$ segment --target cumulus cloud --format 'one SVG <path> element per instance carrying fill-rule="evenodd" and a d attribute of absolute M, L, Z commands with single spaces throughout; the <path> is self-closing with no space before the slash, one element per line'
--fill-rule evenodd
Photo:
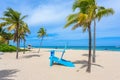
<path fill-rule="evenodd" d="M 43 5 L 39 5 L 36 7 L 32 9 L 30 10 L 32 11 L 28 10 L 31 12 L 29 15 L 27 22 L 31 25 L 46 24 L 47 23 L 48 24 L 53 23 L 60 22 L 64 20 L 65 22 L 66 15 L 67 17 L 69 13 L 70 14 L 72 12 L 71 7 L 71 2 L 67 2 L 69 3 L 59 3 L 59 5 L 57 4 L 51 4 Z"/>

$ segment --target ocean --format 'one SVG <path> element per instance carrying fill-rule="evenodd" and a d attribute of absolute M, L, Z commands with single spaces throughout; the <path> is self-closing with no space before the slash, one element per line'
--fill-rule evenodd
<path fill-rule="evenodd" d="M 120 51 L 120 46 L 98 46 L 97 45 L 96 50 L 102 51 L 104 50 L 113 51 Z M 67 46 L 67 49 L 80 50 L 88 50 L 88 46 Z M 57 49 L 64 49 L 65 46 L 43 46 L 40 48 L 49 48 L 54 49 L 52 48 Z M 39 48 L 39 46 L 33 46 L 31 47 L 38 48 Z"/>

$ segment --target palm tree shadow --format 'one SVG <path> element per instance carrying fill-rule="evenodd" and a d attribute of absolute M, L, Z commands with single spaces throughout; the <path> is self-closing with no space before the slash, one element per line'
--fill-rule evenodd
<path fill-rule="evenodd" d="M 42 52 L 34 51 L 31 53 L 37 53 L 39 54 L 45 52 L 47 51 L 40 51 Z"/>
<path fill-rule="evenodd" d="M 25 58 L 31 58 L 36 57 L 40 57 L 40 55 L 38 54 L 34 54 L 32 55 L 26 55 L 22 57 Z"/>
<path fill-rule="evenodd" d="M 88 54 L 82 54 L 82 56 L 84 56 L 88 57 Z"/>
<path fill-rule="evenodd" d="M 82 67 L 81 65 L 80 69 L 84 68 L 88 66 L 88 61 L 84 60 L 77 60 L 72 63 L 77 64 L 82 64 Z M 104 68 L 104 67 L 98 64 L 91 63 L 91 65 L 98 66 L 96 67 Z M 77 69 L 77 71 L 78 71 L 78 70 Z"/>
<path fill-rule="evenodd" d="M 20 71 L 16 69 L 8 70 L 10 69 L 6 70 L 0 70 L 0 80 L 15 80 L 13 79 L 9 79 L 15 77 L 17 75 L 13 75 L 18 72 Z"/>
<path fill-rule="evenodd" d="M 47 51 L 37 51 L 31 50 L 30 52 L 34 53 L 38 53 L 38 54 L 46 52 L 49 52 Z"/>
<path fill-rule="evenodd" d="M 82 54 L 82 56 L 84 56 L 88 57 L 90 55 L 88 54 Z M 98 55 L 97 54 L 97 56 L 98 56 Z"/>
<path fill-rule="evenodd" d="M 33 53 L 39 53 L 36 51 L 30 51 Z"/>
<path fill-rule="evenodd" d="M 82 64 L 81 68 L 87 67 L 88 63 L 88 61 L 84 60 L 77 60 L 72 63 L 77 64 Z"/>

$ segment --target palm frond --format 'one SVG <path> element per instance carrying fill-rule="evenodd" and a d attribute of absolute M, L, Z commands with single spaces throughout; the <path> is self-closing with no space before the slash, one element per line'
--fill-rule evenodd
<path fill-rule="evenodd" d="M 77 19 L 73 19 L 75 20 L 71 20 L 66 23 L 64 27 L 65 28 L 66 28 L 71 25 L 77 22 Z"/>
<path fill-rule="evenodd" d="M 102 6 L 97 6 L 98 11 L 104 9 L 106 8 Z"/>
<path fill-rule="evenodd" d="M 72 8 L 74 12 L 77 8 L 80 9 L 81 14 L 82 13 L 86 13 L 88 8 L 89 8 L 89 5 L 94 5 L 95 4 L 95 0 L 76 0 L 74 3 Z"/>
<path fill-rule="evenodd" d="M 7 29 L 9 30 L 7 31 L 10 31 L 15 29 L 17 25 L 15 24 L 10 25 Z"/>
<path fill-rule="evenodd" d="M 78 17 L 78 13 L 74 14 L 70 14 L 68 17 L 67 15 L 67 21 L 69 21 L 77 18 Z"/>
<path fill-rule="evenodd" d="M 28 16 L 29 15 L 25 15 L 19 20 L 22 20 Z"/>
<path fill-rule="evenodd" d="M 83 30 L 81 31 L 85 32 L 88 28 L 88 24 L 83 24 L 84 27 L 82 28 Z"/>
<path fill-rule="evenodd" d="M 78 13 L 74 14 L 70 14 L 67 18 L 67 22 L 64 27 L 65 28 L 66 28 L 72 24 L 76 23 L 78 18 Z"/>
<path fill-rule="evenodd" d="M 80 27 L 79 23 L 76 23 L 72 28 L 72 30 L 74 30 L 79 27 Z"/>
<path fill-rule="evenodd" d="M 10 18 L 0 18 L 2 20 L 10 23 L 14 23 L 14 21 Z"/>
<path fill-rule="evenodd" d="M 9 25 L 11 24 L 8 22 L 2 22 L 1 24 L 0 22 L 0 27 L 3 27 Z"/>
<path fill-rule="evenodd" d="M 76 0 L 74 3 L 72 8 L 74 12 L 77 8 L 78 8 L 82 10 L 83 12 L 86 7 L 87 7 L 88 3 L 89 0 Z"/>
<path fill-rule="evenodd" d="M 81 23 L 85 23 L 88 18 L 88 15 L 86 14 L 80 13 L 78 17 L 78 23 L 80 24 Z"/>
<path fill-rule="evenodd" d="M 5 38 L 0 35 L 0 42 L 5 42 L 7 40 Z"/>
<path fill-rule="evenodd" d="M 16 11 L 11 8 L 7 8 L 7 11 L 4 12 L 4 16 L 8 17 L 14 20 L 18 21 L 20 17 L 21 13 L 20 13 Z"/>
<path fill-rule="evenodd" d="M 100 20 L 103 16 L 106 16 L 114 14 L 114 10 L 111 8 L 107 8 L 109 9 L 103 9 L 99 10 L 97 14 L 96 15 L 96 19 L 97 17 L 99 22 Z"/>

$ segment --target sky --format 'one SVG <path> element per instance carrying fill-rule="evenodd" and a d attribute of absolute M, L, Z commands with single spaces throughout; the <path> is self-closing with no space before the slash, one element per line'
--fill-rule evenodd
<path fill-rule="evenodd" d="M 72 6 L 75 0 L 19 0 L 3 0 L 2 2 L 1 0 L 0 11 L 0 17 L 4 16 L 3 15 L 3 13 L 8 7 L 12 8 L 17 11 L 22 13 L 22 15 L 28 15 L 28 17 L 24 20 L 28 25 L 30 29 L 31 33 L 27 38 L 26 36 L 27 44 L 30 44 L 34 46 L 39 46 L 40 42 L 41 39 L 37 37 L 37 33 L 40 28 L 44 26 L 44 27 L 47 31 L 48 36 L 44 38 L 43 45 L 44 46 L 52 46 L 50 45 L 58 46 L 62 46 L 66 43 L 67 43 L 72 46 L 87 46 L 88 44 L 88 33 L 87 31 L 83 33 L 82 29 L 80 28 L 75 29 L 77 30 L 71 30 L 72 26 L 72 25 L 69 27 L 65 29 L 63 28 L 66 22 L 66 19 L 68 15 L 73 13 L 77 12 L 77 10 L 74 12 L 72 10 Z M 99 23 L 97 20 L 97 30 L 96 34 L 97 38 L 97 46 L 116 46 L 120 45 L 120 6 L 119 7 L 120 0 L 101 0 L 97 0 L 97 4 L 100 6 L 103 6 L 107 8 L 113 8 L 115 12 L 115 14 L 107 17 L 103 17 Z M 12 41 L 11 44 L 13 44 Z M 92 31 L 93 33 L 93 28 Z"/>

